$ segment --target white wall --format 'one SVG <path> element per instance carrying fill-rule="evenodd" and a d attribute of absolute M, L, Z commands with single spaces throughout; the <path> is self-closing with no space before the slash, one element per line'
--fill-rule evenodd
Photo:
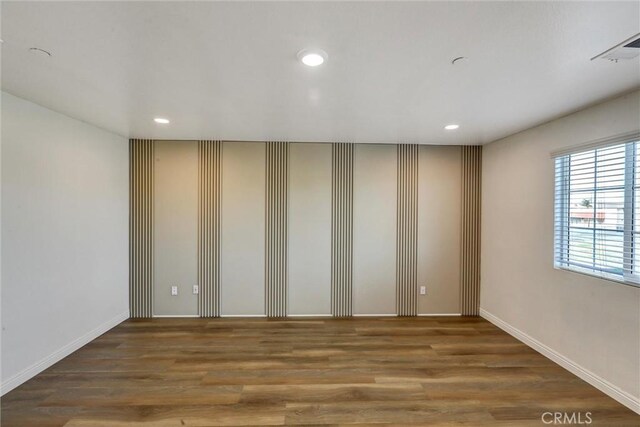
<path fill-rule="evenodd" d="M 576 365 L 573 369 L 585 378 L 592 374 L 591 382 L 626 404 L 640 410 L 640 289 L 571 272 L 553 269 L 553 239 L 554 165 L 549 152 L 562 148 L 639 129 L 640 121 L 640 91 L 630 94 L 531 129 L 485 146 L 483 156 L 482 215 L 482 255 L 481 306 L 483 315 L 528 339 L 549 354 L 562 356 L 570 361 L 564 366 Z"/>
<path fill-rule="evenodd" d="M 91 339 L 128 317 L 128 140 L 8 94 L 2 93 L 2 325 L 2 391 L 6 392 Z"/>

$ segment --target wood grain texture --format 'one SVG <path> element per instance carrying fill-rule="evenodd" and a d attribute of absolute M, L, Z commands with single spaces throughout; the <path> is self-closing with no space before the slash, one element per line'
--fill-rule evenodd
<path fill-rule="evenodd" d="M 286 317 L 287 313 L 288 293 L 288 247 L 289 177 L 289 142 L 266 142 L 265 183 L 265 302 L 265 312 L 268 317 Z"/>
<path fill-rule="evenodd" d="M 150 318 L 153 314 L 153 262 L 154 258 L 153 249 L 154 199 L 153 201 L 154 187 L 153 179 L 154 173 L 154 153 L 155 141 L 146 139 L 131 139 L 129 143 L 130 151 L 130 219 L 129 230 L 130 234 L 129 261 L 129 296 L 131 317 Z"/>
<path fill-rule="evenodd" d="M 220 317 L 220 266 L 221 244 L 221 220 L 222 180 L 222 153 L 223 143 L 219 141 L 200 140 L 198 144 L 198 283 L 199 287 L 198 302 L 198 314 L 202 317 Z"/>
<path fill-rule="evenodd" d="M 460 267 L 461 275 L 460 279 L 461 301 L 461 313 L 465 316 L 475 316 L 479 315 L 480 297 L 480 258 L 481 236 L 481 210 L 482 146 L 462 146 L 462 198 L 461 245 L 461 263 Z"/>
<path fill-rule="evenodd" d="M 401 316 L 416 316 L 418 312 L 418 185 L 419 179 L 418 144 L 397 144 L 397 236 L 396 251 L 396 313 Z"/>
<path fill-rule="evenodd" d="M 354 177 L 354 143 L 332 143 L 332 218 L 331 249 L 331 310 L 334 317 L 347 317 L 353 315 L 353 219 Z"/>
<path fill-rule="evenodd" d="M 2 398 L 2 427 L 103 426 L 326 425 L 369 424 L 406 425 L 540 426 L 542 412 L 591 412 L 592 425 L 640 426 L 640 417 L 575 376 L 482 319 L 473 317 L 388 318 L 244 319 L 235 318 L 135 319 L 126 321 Z"/>

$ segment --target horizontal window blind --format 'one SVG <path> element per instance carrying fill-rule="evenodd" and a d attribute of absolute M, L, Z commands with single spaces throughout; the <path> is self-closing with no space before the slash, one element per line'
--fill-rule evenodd
<path fill-rule="evenodd" d="M 640 282 L 640 188 L 640 145 L 637 140 L 585 150 L 555 157 L 555 266 L 636 285 Z"/>
<path fill-rule="evenodd" d="M 555 158 L 572 154 L 576 154 L 591 150 L 598 148 L 604 148 L 610 146 L 622 144 L 631 141 L 636 141 L 640 140 L 640 130 L 634 130 L 636 131 L 627 132 L 613 136 L 598 139 L 588 142 L 563 148 L 562 149 L 551 152 L 551 157 Z"/>

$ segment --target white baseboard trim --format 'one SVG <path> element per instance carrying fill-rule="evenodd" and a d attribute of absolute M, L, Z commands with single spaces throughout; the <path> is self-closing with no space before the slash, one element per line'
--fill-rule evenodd
<path fill-rule="evenodd" d="M 448 316 L 446 317 L 455 316 L 461 316 L 461 314 L 459 313 L 435 313 L 433 314 L 419 314 L 416 316 L 421 317 L 443 317 Z"/>
<path fill-rule="evenodd" d="M 400 317 L 396 314 L 374 314 L 376 313 L 368 314 L 354 314 L 351 316 L 335 316 L 326 313 L 324 314 L 287 314 L 286 318 L 308 318 L 321 317 L 330 318 L 334 317 L 338 318 L 349 317 Z M 461 316 L 461 313 L 435 313 L 431 314 L 417 314 L 418 317 L 450 317 Z M 232 318 L 253 317 L 268 317 L 265 315 L 221 315 L 220 317 L 224 318 L 228 317 Z M 153 317 L 199 317 L 197 316 L 192 316 L 188 315 L 182 316 L 160 315 L 156 315 Z"/>
<path fill-rule="evenodd" d="M 153 315 L 153 318 L 196 318 L 201 317 L 198 315 Z"/>
<path fill-rule="evenodd" d="M 59 361 L 71 354 L 130 317 L 128 309 L 126 312 L 121 313 L 59 349 L 53 353 L 30 366 L 3 382 L 0 386 L 0 397 L 27 381 Z"/>
<path fill-rule="evenodd" d="M 392 314 L 388 313 L 382 314 L 378 314 L 373 313 L 369 314 L 353 314 L 352 317 L 398 317 L 398 315 L 394 313 Z"/>
<path fill-rule="evenodd" d="M 241 314 L 237 315 L 233 314 L 221 314 L 220 317 L 223 318 L 263 318 L 267 317 L 266 315 L 262 314 Z"/>
<path fill-rule="evenodd" d="M 314 317 L 332 317 L 332 315 L 330 314 L 288 314 L 287 317 L 301 318 Z"/>
<path fill-rule="evenodd" d="M 480 308 L 479 315 L 537 351 L 580 378 L 640 415 L 640 399 L 637 398 L 581 366 L 532 337 L 507 323 L 503 320 L 485 310 Z"/>

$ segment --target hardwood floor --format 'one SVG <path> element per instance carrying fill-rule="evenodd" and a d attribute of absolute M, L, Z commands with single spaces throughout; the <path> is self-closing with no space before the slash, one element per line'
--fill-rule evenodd
<path fill-rule="evenodd" d="M 436 317 L 432 318 L 388 318 L 310 319 L 159 319 L 126 321 L 2 398 L 2 427 L 49 426 L 162 426 L 374 424 L 385 423 L 399 425 L 540 426 L 543 412 L 580 413 L 583 421 L 588 411 L 593 425 L 640 426 L 639 416 L 481 318 Z"/>

